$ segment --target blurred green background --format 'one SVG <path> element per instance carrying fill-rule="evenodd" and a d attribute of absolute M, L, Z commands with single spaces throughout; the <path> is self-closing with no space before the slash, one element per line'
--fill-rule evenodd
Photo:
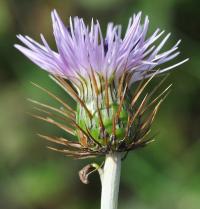
<path fill-rule="evenodd" d="M 99 19 L 104 30 L 108 21 L 127 25 L 128 18 L 135 12 L 142 11 L 144 15 L 149 15 L 150 21 L 150 32 L 158 27 L 172 32 L 171 44 L 175 43 L 178 39 L 182 39 L 181 49 L 182 53 L 178 61 L 190 56 L 190 61 L 172 72 L 168 80 L 173 83 L 173 89 L 170 95 L 163 105 L 154 124 L 154 131 L 158 133 L 157 141 L 146 148 L 130 153 L 123 163 L 119 202 L 119 209 L 200 209 L 200 203 L 200 108 L 200 14 L 200 5 L 199 0 L 169 0 L 165 1 L 157 0 L 152 1 L 148 0 L 44 0 L 0 0 L 0 208 L 5 209 L 94 209 L 100 207 L 100 182 L 97 174 L 91 175 L 90 185 L 83 185 L 78 179 L 78 171 L 91 160 L 79 161 L 70 159 L 46 149 L 47 142 L 40 139 L 36 136 L 36 132 L 56 134 L 60 132 L 48 125 L 30 117 L 27 113 L 31 111 L 31 106 L 25 99 L 30 98 L 50 102 L 51 100 L 29 83 L 31 81 L 41 84 L 55 92 L 70 102 L 69 98 L 49 79 L 46 73 L 40 70 L 12 47 L 17 41 L 15 34 L 27 34 L 39 41 L 39 33 L 43 33 L 54 46 L 50 16 L 50 11 L 55 7 L 66 24 L 69 16 L 82 16 L 88 21 L 92 17 Z"/>

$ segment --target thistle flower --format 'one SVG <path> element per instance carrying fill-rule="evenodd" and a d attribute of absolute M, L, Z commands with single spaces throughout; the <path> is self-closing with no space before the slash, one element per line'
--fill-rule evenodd
<path fill-rule="evenodd" d="M 19 40 L 27 46 L 16 45 L 14 46 L 36 64 L 51 74 L 54 81 L 66 91 L 77 103 L 77 109 L 71 107 L 55 95 L 42 87 L 36 85 L 60 103 L 63 108 L 56 108 L 49 105 L 37 102 L 32 100 L 37 106 L 40 106 L 39 110 L 47 115 L 34 115 L 38 118 L 55 125 L 70 134 L 78 137 L 78 141 L 68 140 L 64 138 L 41 135 L 40 136 L 48 140 L 65 146 L 64 149 L 50 148 L 62 152 L 66 155 L 78 158 L 83 158 L 99 156 L 114 152 L 127 152 L 133 149 L 146 145 L 151 139 L 147 138 L 155 115 L 169 87 L 156 97 L 153 97 L 163 81 L 154 88 L 149 94 L 143 95 L 144 90 L 151 80 L 157 75 L 170 70 L 184 63 L 187 59 L 168 67 L 162 68 L 161 65 L 170 61 L 179 55 L 178 47 L 180 40 L 171 48 L 164 52 L 160 52 L 162 48 L 170 36 L 170 34 L 166 35 L 156 47 L 155 42 L 163 36 L 164 32 L 157 29 L 148 39 L 146 36 L 148 30 L 149 22 L 148 17 L 145 17 L 144 23 L 141 23 L 141 12 L 130 18 L 124 37 L 121 33 L 121 25 L 108 24 L 105 38 L 103 37 L 99 22 L 92 19 L 90 26 L 86 25 L 82 18 L 75 17 L 74 19 L 70 18 L 69 27 L 66 27 L 61 20 L 56 11 L 52 11 L 53 32 L 57 48 L 57 52 L 53 51 L 49 46 L 43 35 L 41 35 L 42 45 L 27 36 L 18 35 Z M 56 121 L 57 117 L 62 118 L 63 123 Z"/>
<path fill-rule="evenodd" d="M 40 67 L 50 73 L 52 79 L 78 103 L 76 108 L 71 107 L 60 98 L 46 89 L 36 84 L 33 84 L 42 90 L 55 100 L 60 103 L 61 107 L 57 108 L 53 106 L 32 100 L 40 114 L 34 114 L 33 116 L 52 124 L 58 127 L 71 135 L 76 136 L 78 140 L 67 139 L 64 137 L 60 137 L 41 135 L 40 136 L 50 141 L 63 146 L 63 148 L 56 148 L 50 147 L 50 149 L 64 153 L 65 155 L 80 159 L 99 156 L 106 156 L 103 169 L 95 164 L 85 166 L 79 173 L 81 179 L 84 183 L 88 183 L 88 175 L 97 169 L 101 177 L 102 187 L 101 209 L 116 209 L 119 187 L 121 159 L 131 150 L 147 145 L 152 139 L 149 135 L 153 121 L 160 105 L 166 96 L 170 87 L 169 86 L 159 93 L 157 92 L 164 81 L 165 77 L 147 93 L 146 88 L 153 78 L 158 75 L 166 72 L 182 64 L 189 59 L 186 59 L 178 63 L 163 68 L 162 64 L 167 63 L 179 55 L 178 47 L 180 40 L 166 52 L 160 52 L 169 38 L 171 34 L 166 35 L 156 47 L 155 43 L 163 36 L 164 32 L 157 29 L 148 39 L 146 36 L 148 30 L 149 22 L 148 17 L 145 17 L 144 23 L 141 22 L 141 12 L 130 18 L 124 37 L 121 33 L 121 25 L 108 24 L 105 38 L 103 37 L 99 22 L 92 20 L 90 26 L 86 25 L 82 18 L 75 17 L 74 19 L 70 18 L 69 27 L 66 27 L 61 20 L 56 11 L 52 12 L 53 31 L 57 48 L 57 52 L 52 50 L 49 46 L 43 35 L 41 35 L 42 45 L 36 42 L 28 36 L 17 36 L 25 46 L 17 45 L 14 46 Z"/>

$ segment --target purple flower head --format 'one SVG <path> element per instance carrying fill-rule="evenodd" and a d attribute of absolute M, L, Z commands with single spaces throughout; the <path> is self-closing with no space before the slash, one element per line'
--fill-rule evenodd
<path fill-rule="evenodd" d="M 55 10 L 51 13 L 53 25 L 53 31 L 57 48 L 57 52 L 52 50 L 49 46 L 43 35 L 41 35 L 42 44 L 39 44 L 29 37 L 20 35 L 17 36 L 26 47 L 19 45 L 14 46 L 24 54 L 36 64 L 51 74 L 61 76 L 75 83 L 80 76 L 86 78 L 91 75 L 91 70 L 109 79 L 112 75 L 116 79 L 120 78 L 124 72 L 132 73 L 131 83 L 133 82 L 150 76 L 154 73 L 163 73 L 182 64 L 188 60 L 188 58 L 174 65 L 164 68 L 160 67 L 161 64 L 168 62 L 178 56 L 180 52 L 178 50 L 179 41 L 171 48 L 168 51 L 160 52 L 170 36 L 168 33 L 156 47 L 155 43 L 165 32 L 158 29 L 147 39 L 146 36 L 149 25 L 149 18 L 146 16 L 143 24 L 141 21 L 141 12 L 129 19 L 128 27 L 124 36 L 121 33 L 121 25 L 108 24 L 105 37 L 103 37 L 99 22 L 92 19 L 90 26 L 85 24 L 82 18 L 75 17 L 69 21 L 69 27 L 65 26 Z"/>
<path fill-rule="evenodd" d="M 105 37 L 103 37 L 99 22 L 92 20 L 90 26 L 86 25 L 82 18 L 75 17 L 74 19 L 70 18 L 70 23 L 67 28 L 61 20 L 56 11 L 52 12 L 53 31 L 57 47 L 57 51 L 53 51 L 49 46 L 43 35 L 41 35 L 42 44 L 39 44 L 29 37 L 20 35 L 18 37 L 26 47 L 18 45 L 14 45 L 18 49 L 36 64 L 53 75 L 52 79 L 70 95 L 77 103 L 76 107 L 71 107 L 55 95 L 44 88 L 36 85 L 60 104 L 59 108 L 54 107 L 35 101 L 31 101 L 40 108 L 36 108 L 41 114 L 33 116 L 54 125 L 71 135 L 78 137 L 78 141 L 68 140 L 62 137 L 56 137 L 41 135 L 40 136 L 50 141 L 65 147 L 64 149 L 50 148 L 76 158 L 82 158 L 106 155 L 113 152 L 120 152 L 124 153 L 146 145 L 153 140 L 147 136 L 150 132 L 152 123 L 158 110 L 160 105 L 168 93 L 170 86 L 159 94 L 157 92 L 164 80 L 164 79 L 149 92 L 145 93 L 146 87 L 154 76 L 158 74 L 163 73 L 182 64 L 189 59 L 186 59 L 178 63 L 162 69 L 161 65 L 173 59 L 179 55 L 178 47 L 180 40 L 166 52 L 160 52 L 170 36 L 170 34 L 166 35 L 156 47 L 156 43 L 165 32 L 158 29 L 148 38 L 146 38 L 149 23 L 148 16 L 141 24 L 141 12 L 130 18 L 124 37 L 121 33 L 121 25 L 108 24 Z M 148 77 L 151 77 L 146 81 L 144 79 Z M 136 88 L 130 88 L 135 85 Z"/>

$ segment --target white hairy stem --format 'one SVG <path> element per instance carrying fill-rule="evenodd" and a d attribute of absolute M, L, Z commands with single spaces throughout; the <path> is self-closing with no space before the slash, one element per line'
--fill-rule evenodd
<path fill-rule="evenodd" d="M 106 155 L 105 164 L 103 169 L 103 173 L 99 176 L 101 176 L 102 189 L 101 198 L 101 209 L 117 209 L 118 201 L 119 186 L 120 182 L 121 164 L 121 153 L 114 153 Z"/>

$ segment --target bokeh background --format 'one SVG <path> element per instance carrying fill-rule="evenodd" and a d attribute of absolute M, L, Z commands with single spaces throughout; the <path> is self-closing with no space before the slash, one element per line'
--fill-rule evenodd
<path fill-rule="evenodd" d="M 156 0 L 37 0 L 0 0 L 0 208 L 5 209 L 94 209 L 100 207 L 100 182 L 97 174 L 91 175 L 90 185 L 83 185 L 79 180 L 77 172 L 91 160 L 78 161 L 70 159 L 46 149 L 47 142 L 40 139 L 36 136 L 36 132 L 58 134 L 59 130 L 55 129 L 51 126 L 30 117 L 27 113 L 31 111 L 31 106 L 25 98 L 31 98 L 46 102 L 51 102 L 50 98 L 31 85 L 30 81 L 38 83 L 57 93 L 70 102 L 69 98 L 49 79 L 47 74 L 33 64 L 12 47 L 17 41 L 16 34 L 27 34 L 39 41 L 39 34 L 42 32 L 50 43 L 54 46 L 50 16 L 50 11 L 55 7 L 66 24 L 69 16 L 83 16 L 88 22 L 92 16 L 99 19 L 104 31 L 108 21 L 127 25 L 128 18 L 135 12 L 142 10 L 144 15 L 149 15 L 150 21 L 150 32 L 158 27 L 172 32 L 171 45 L 181 38 L 182 42 L 180 49 L 182 53 L 178 61 L 190 56 L 190 61 L 172 72 L 168 81 L 173 83 L 173 89 L 170 95 L 163 105 L 154 124 L 154 130 L 157 134 L 157 141 L 146 148 L 130 153 L 123 163 L 119 202 L 119 209 L 200 209 L 200 203 L 200 90 L 200 5 L 199 0 L 170 0 L 164 1 Z"/>

